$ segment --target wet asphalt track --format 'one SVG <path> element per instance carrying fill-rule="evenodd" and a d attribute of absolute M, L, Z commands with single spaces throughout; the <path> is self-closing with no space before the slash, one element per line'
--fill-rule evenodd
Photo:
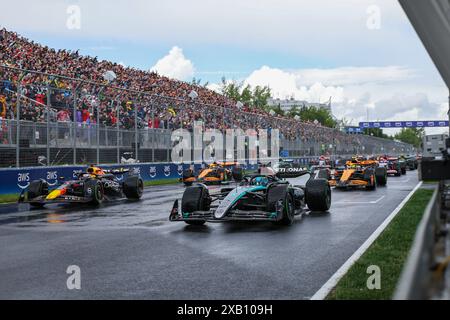
<path fill-rule="evenodd" d="M 141 202 L 118 201 L 96 209 L 85 207 L 50 206 L 42 210 L 30 210 L 26 204 L 0 206 L 0 299 L 259 299 L 306 299 L 312 296 L 370 235 L 417 184 L 417 170 L 399 178 L 389 177 L 387 188 L 378 188 L 375 192 L 361 191 L 333 191 L 331 213 L 308 215 L 296 220 L 292 227 L 277 227 L 269 223 L 216 223 L 198 227 L 167 221 L 174 200 L 182 195 L 183 186 L 162 186 L 147 188 Z M 81 269 L 81 290 L 68 290 L 66 286 L 68 265 L 78 265 Z"/>

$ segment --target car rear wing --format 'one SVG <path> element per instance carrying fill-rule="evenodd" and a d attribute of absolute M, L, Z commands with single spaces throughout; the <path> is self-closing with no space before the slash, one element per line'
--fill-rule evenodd
<path fill-rule="evenodd" d="M 276 175 L 277 177 L 282 179 L 287 178 L 295 178 L 303 176 L 307 174 L 310 174 L 310 170 L 306 168 L 300 167 L 296 168 L 294 167 L 290 167 L 288 168 L 278 168 Z"/>

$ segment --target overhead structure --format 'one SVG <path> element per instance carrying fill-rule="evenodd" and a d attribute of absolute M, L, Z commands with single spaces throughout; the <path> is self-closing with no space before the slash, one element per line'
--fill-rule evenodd
<path fill-rule="evenodd" d="M 363 129 L 374 128 L 412 128 L 439 127 L 449 127 L 449 121 L 445 120 L 440 120 L 434 121 L 424 120 L 422 121 L 387 121 L 365 122 L 360 122 L 359 127 Z"/>
<path fill-rule="evenodd" d="M 447 86 L 450 88 L 450 0 L 399 0 L 401 5 L 436 66 Z"/>

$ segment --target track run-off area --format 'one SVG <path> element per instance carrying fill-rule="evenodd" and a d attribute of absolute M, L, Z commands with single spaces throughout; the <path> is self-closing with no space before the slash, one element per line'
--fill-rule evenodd
<path fill-rule="evenodd" d="M 289 227 L 276 226 L 270 223 L 208 223 L 201 227 L 171 222 L 168 219 L 174 200 L 181 198 L 184 188 L 181 184 L 146 188 L 143 198 L 137 202 L 124 200 L 103 204 L 99 207 L 82 206 L 52 205 L 42 209 L 30 209 L 27 204 L 0 205 L 0 299 L 234 299 L 310 299 L 365 241 L 414 188 L 418 182 L 417 171 L 409 171 L 403 177 L 389 177 L 387 187 L 379 187 L 375 190 L 332 191 L 332 205 L 329 213 L 305 215 Z M 67 268 L 73 265 L 80 267 L 81 289 L 69 290 L 67 286 Z"/>

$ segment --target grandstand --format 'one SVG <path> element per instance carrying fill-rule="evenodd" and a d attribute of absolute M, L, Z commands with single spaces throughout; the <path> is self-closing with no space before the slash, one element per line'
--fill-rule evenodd
<path fill-rule="evenodd" d="M 412 151 L 412 147 L 398 142 L 366 136 L 349 135 L 341 131 L 324 127 L 319 124 L 297 121 L 290 118 L 273 116 L 260 109 L 240 104 L 204 87 L 163 77 L 155 73 L 124 67 L 120 64 L 80 55 L 78 51 L 57 50 L 41 45 L 3 28 L 0 32 L 0 113 L 0 165 L 4 167 L 90 163 L 120 163 L 125 154 L 131 154 L 141 162 L 170 162 L 171 131 L 180 128 L 192 130 L 193 121 L 202 121 L 205 127 L 223 130 L 235 128 L 248 129 L 280 129 L 280 146 L 292 156 L 313 156 L 326 152 L 335 154 L 368 153 L 404 153 Z M 111 81 L 105 80 L 104 73 L 112 73 L 116 76 Z M 197 93 L 195 99 L 189 95 L 193 90 Z"/>

